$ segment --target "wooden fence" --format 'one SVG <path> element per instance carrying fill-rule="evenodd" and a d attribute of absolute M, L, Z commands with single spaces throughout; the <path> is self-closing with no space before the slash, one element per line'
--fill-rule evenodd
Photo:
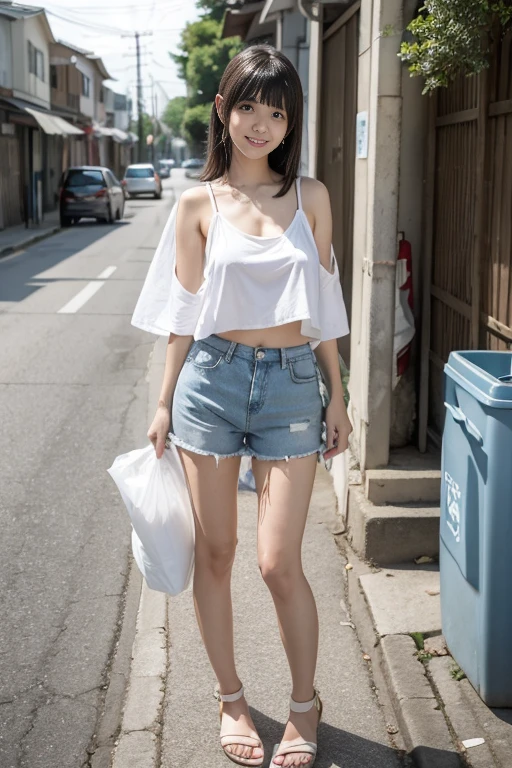
<path fill-rule="evenodd" d="M 512 347 L 512 272 L 511 267 L 512 233 L 512 37 L 508 36 L 496 45 L 490 69 L 477 77 L 462 78 L 431 99 L 426 188 L 422 353 L 419 417 L 419 450 L 425 450 L 428 437 L 438 444 L 444 421 L 443 367 L 451 351 L 459 349 L 508 349 Z"/>

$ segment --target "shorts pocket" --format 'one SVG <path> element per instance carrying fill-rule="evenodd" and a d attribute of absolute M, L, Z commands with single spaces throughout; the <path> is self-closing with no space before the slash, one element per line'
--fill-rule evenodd
<path fill-rule="evenodd" d="M 297 383 L 309 383 L 315 381 L 317 378 L 317 373 L 314 361 L 312 356 L 305 357 L 293 360 L 289 360 L 288 363 L 291 379 Z"/>
<path fill-rule="evenodd" d="M 224 353 L 206 344 L 196 343 L 191 349 L 188 359 L 198 368 L 203 369 L 212 369 L 217 367 L 221 363 L 224 358 Z"/>

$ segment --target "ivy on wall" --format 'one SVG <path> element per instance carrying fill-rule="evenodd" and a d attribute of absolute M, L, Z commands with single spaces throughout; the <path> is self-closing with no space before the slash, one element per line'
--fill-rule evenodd
<path fill-rule="evenodd" d="M 490 49 L 492 39 L 507 32 L 512 27 L 512 0 L 426 0 L 407 29 L 415 38 L 411 41 L 402 42 L 399 56 L 407 65 L 412 76 L 421 76 L 425 78 L 424 94 L 442 86 L 446 86 L 460 74 L 471 75 L 476 74 L 488 66 Z"/>

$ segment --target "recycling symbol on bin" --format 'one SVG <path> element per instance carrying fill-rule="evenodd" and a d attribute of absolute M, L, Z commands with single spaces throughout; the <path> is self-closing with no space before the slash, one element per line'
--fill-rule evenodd
<path fill-rule="evenodd" d="M 460 487 L 446 471 L 445 474 L 445 480 L 447 491 L 447 511 L 451 521 L 448 518 L 447 525 L 455 538 L 456 542 L 460 542 L 460 520 L 461 516 L 459 503 L 461 498 L 461 492 Z"/>

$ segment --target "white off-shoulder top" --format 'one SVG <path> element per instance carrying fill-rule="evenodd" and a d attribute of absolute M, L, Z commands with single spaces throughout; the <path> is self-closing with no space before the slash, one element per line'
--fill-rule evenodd
<path fill-rule="evenodd" d="M 331 272 L 322 267 L 312 231 L 301 201 L 300 176 L 296 182 L 298 206 L 293 221 L 282 235 L 263 237 L 243 233 L 219 212 L 211 184 L 207 185 L 213 208 L 213 214 L 205 249 L 204 281 L 197 293 L 190 293 L 179 282 L 175 269 L 176 248 L 175 225 L 178 202 L 173 208 L 152 261 L 132 318 L 133 326 L 158 334 L 193 335 L 197 341 L 215 333 L 231 331 L 274 327 L 294 321 L 301 321 L 301 331 L 314 348 L 321 341 L 343 336 L 350 333 L 336 259 L 331 246 Z"/>

